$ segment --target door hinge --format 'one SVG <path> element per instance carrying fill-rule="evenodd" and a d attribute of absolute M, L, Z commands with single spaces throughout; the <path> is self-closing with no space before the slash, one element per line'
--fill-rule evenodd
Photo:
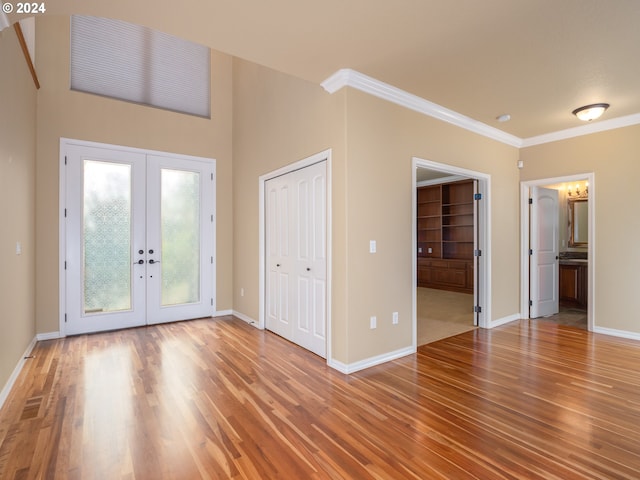
<path fill-rule="evenodd" d="M 211 173 L 211 181 L 215 180 L 214 179 L 214 175 L 215 174 Z"/>
<path fill-rule="evenodd" d="M 67 261 L 65 261 L 64 264 L 64 268 L 66 271 L 67 267 Z"/>
<path fill-rule="evenodd" d="M 214 217 L 212 213 L 211 215 L 211 223 L 215 222 L 214 221 Z"/>
<path fill-rule="evenodd" d="M 474 250 L 474 256 L 478 257 L 482 255 L 482 254 L 481 250 L 477 249 L 478 250 Z"/>
<path fill-rule="evenodd" d="M 64 216 L 66 219 L 67 215 L 67 210 L 65 207 L 64 212 Z"/>
<path fill-rule="evenodd" d="M 67 322 L 67 315 L 65 312 L 64 316 L 64 320 L 66 324 Z"/>
<path fill-rule="evenodd" d="M 481 313 L 482 311 L 482 310 L 481 306 L 477 305 L 475 306 L 474 307 L 474 313 Z"/>
<path fill-rule="evenodd" d="M 213 306 L 213 298 L 211 298 L 211 306 Z"/>
<path fill-rule="evenodd" d="M 528 202 L 529 204 L 533 204 L 533 198 L 529 198 Z"/>
<path fill-rule="evenodd" d="M 481 200 L 482 198 L 482 194 L 480 193 L 475 193 L 474 196 L 474 200 Z"/>
<path fill-rule="evenodd" d="M 529 305 L 530 307 L 533 306 L 533 301 L 531 300 L 529 300 Z"/>
<path fill-rule="evenodd" d="M 529 254 L 530 256 L 533 255 L 533 250 L 531 249 L 529 249 Z"/>
<path fill-rule="evenodd" d="M 65 154 L 65 167 L 67 164 L 67 157 Z"/>
<path fill-rule="evenodd" d="M 213 260 L 213 256 L 211 256 L 211 264 L 215 263 L 214 262 Z"/>

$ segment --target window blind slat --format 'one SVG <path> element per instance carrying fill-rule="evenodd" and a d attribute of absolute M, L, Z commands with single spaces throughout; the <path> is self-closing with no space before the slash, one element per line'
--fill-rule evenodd
<path fill-rule="evenodd" d="M 73 16 L 71 23 L 71 89 L 200 116 L 210 118 L 210 51 L 207 47 L 144 27 L 116 20 L 85 16 Z"/>

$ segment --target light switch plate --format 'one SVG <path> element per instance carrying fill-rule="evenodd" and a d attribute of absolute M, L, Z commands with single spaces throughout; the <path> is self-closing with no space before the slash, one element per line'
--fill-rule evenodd
<path fill-rule="evenodd" d="M 375 240 L 370 240 L 370 250 L 369 248 L 370 253 L 376 253 L 377 245 Z"/>

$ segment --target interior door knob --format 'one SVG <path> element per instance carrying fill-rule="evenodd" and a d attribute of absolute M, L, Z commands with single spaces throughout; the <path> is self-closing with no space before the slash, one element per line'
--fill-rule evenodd
<path fill-rule="evenodd" d="M 307 267 L 306 269 L 307 271 L 311 271 L 311 268 Z"/>
<path fill-rule="evenodd" d="M 144 260 L 142 259 L 140 259 L 137 263 L 141 265 L 144 264 Z"/>
<path fill-rule="evenodd" d="M 144 250 L 141 249 L 137 252 L 142 255 L 143 253 L 144 255 Z"/>

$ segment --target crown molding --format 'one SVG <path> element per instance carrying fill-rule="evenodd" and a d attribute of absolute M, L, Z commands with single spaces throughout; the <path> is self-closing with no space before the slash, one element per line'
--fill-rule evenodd
<path fill-rule="evenodd" d="M 515 147 L 521 147 L 522 139 L 468 117 L 395 87 L 350 69 L 341 69 L 323 82 L 321 86 L 331 94 L 346 86 L 359 90 L 385 100 L 457 126 L 481 135 Z"/>
<path fill-rule="evenodd" d="M 522 142 L 522 147 L 528 147 L 576 137 L 615 129 L 640 124 L 640 113 L 636 114 L 599 121 L 596 123 L 589 123 L 584 125 L 524 139 Z"/>
<path fill-rule="evenodd" d="M 351 69 L 340 69 L 320 84 L 328 93 L 332 94 L 344 87 L 350 87 L 426 115 L 460 127 L 486 137 L 517 148 L 527 147 L 619 128 L 633 125 L 640 124 L 640 113 L 627 116 L 610 119 L 524 139 L 500 130 L 444 107 L 363 74 Z"/>

